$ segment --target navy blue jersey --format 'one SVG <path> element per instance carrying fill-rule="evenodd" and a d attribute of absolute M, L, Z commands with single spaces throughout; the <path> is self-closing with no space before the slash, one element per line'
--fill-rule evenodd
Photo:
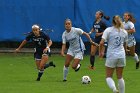
<path fill-rule="evenodd" d="M 98 23 L 97 24 L 95 20 L 93 24 L 93 29 L 94 29 L 96 33 L 100 33 L 104 31 L 107 27 L 104 21 L 102 20 Z M 94 37 L 94 41 L 97 43 L 99 43 L 101 39 L 102 35 L 100 36 L 96 36 Z M 96 41 L 97 41 L 98 42 L 96 42 Z"/>
<path fill-rule="evenodd" d="M 50 39 L 50 37 L 43 32 L 40 32 L 40 36 L 36 37 L 38 36 L 35 36 L 33 32 L 30 32 L 30 34 L 26 36 L 26 40 L 28 41 L 32 41 L 34 44 L 36 49 L 45 49 L 47 47 L 47 43 Z"/>

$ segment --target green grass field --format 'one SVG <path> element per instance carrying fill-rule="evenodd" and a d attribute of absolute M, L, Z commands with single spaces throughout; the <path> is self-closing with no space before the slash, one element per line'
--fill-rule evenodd
<path fill-rule="evenodd" d="M 76 72 L 71 68 L 69 69 L 68 80 L 67 82 L 62 82 L 63 78 L 63 72 L 64 58 L 58 55 L 54 55 L 49 59 L 54 61 L 56 65 L 56 68 L 51 67 L 45 70 L 40 82 L 35 81 L 37 76 L 37 72 L 33 58 L 32 54 L 14 54 L 10 54 L 6 53 L 8 54 L 0 54 L 0 93 L 112 93 L 112 92 L 108 87 L 106 84 L 105 79 L 105 73 L 104 60 L 102 60 L 97 57 L 95 65 L 96 65 L 96 70 L 92 71 L 88 69 L 89 61 L 89 56 L 85 56 L 84 59 L 81 64 L 82 64 L 80 71 Z M 127 57 L 127 65 L 124 71 L 124 77 L 126 85 L 126 93 L 140 93 L 140 69 L 136 70 L 134 61 L 132 57 Z M 84 75 L 88 75 L 90 76 L 92 81 L 91 83 L 86 85 L 81 83 L 81 77 Z M 115 73 L 114 76 L 115 82 L 117 79 Z"/>

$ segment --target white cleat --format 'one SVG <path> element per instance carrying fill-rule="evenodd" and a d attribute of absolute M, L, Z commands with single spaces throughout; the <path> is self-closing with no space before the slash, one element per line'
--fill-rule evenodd
<path fill-rule="evenodd" d="M 117 90 L 113 90 L 113 93 L 119 93 L 119 91 Z"/>

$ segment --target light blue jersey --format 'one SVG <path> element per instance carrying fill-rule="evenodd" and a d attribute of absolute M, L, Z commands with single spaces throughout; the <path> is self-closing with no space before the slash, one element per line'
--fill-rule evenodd
<path fill-rule="evenodd" d="M 136 41 L 134 37 L 134 34 L 132 33 L 130 34 L 128 34 L 128 47 L 132 47 L 132 46 L 136 45 Z M 134 24 L 130 21 L 126 22 L 123 22 L 124 26 L 124 29 L 128 30 L 133 29 L 135 29 Z"/>
<path fill-rule="evenodd" d="M 65 31 L 64 33 L 63 31 L 62 39 L 62 43 L 65 44 L 67 43 L 65 42 L 69 42 L 69 49 L 67 50 L 74 52 L 78 52 L 82 51 L 82 53 L 85 49 L 85 46 L 80 36 L 83 34 L 83 30 L 81 29 L 72 27 L 70 32 Z"/>
<path fill-rule="evenodd" d="M 128 36 L 127 32 L 123 29 L 120 29 L 120 31 L 116 28 L 112 26 L 112 27 L 107 28 L 104 32 L 102 38 L 106 41 L 108 42 L 107 55 L 107 60 L 108 58 L 111 59 L 125 58 L 125 52 L 123 44 L 124 46 L 124 42 L 127 42 Z"/>

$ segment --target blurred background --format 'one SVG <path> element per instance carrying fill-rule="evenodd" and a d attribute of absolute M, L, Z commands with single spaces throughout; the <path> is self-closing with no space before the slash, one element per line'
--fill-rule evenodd
<path fill-rule="evenodd" d="M 53 32 L 48 32 L 49 35 L 54 43 L 53 44 L 52 48 L 55 48 L 60 49 L 61 47 L 61 40 L 62 42 L 61 36 L 65 29 L 64 28 L 64 20 L 69 17 L 72 21 L 74 27 L 78 27 L 82 29 L 87 32 L 89 32 L 92 27 L 93 22 L 95 18 L 95 15 L 96 11 L 100 10 L 104 11 L 105 16 L 106 15 L 111 17 L 110 21 L 107 21 L 108 26 L 111 26 L 111 21 L 113 16 L 116 15 L 120 15 L 122 18 L 124 12 L 129 12 L 133 14 L 136 19 L 135 27 L 136 29 L 135 37 L 137 42 L 136 49 L 136 51 L 140 53 L 140 19 L 139 21 L 140 13 L 139 14 L 140 5 L 139 0 L 0 0 L 0 48 L 1 52 L 9 49 L 18 47 L 18 46 L 25 37 L 23 34 L 31 31 L 31 26 L 34 24 L 38 24 L 40 25 L 42 29 L 53 29 Z M 86 38 L 82 37 L 86 45 L 87 49 L 87 53 L 89 52 L 90 46 Z M 32 48 L 32 46 L 29 42 L 25 47 L 26 48 Z"/>

